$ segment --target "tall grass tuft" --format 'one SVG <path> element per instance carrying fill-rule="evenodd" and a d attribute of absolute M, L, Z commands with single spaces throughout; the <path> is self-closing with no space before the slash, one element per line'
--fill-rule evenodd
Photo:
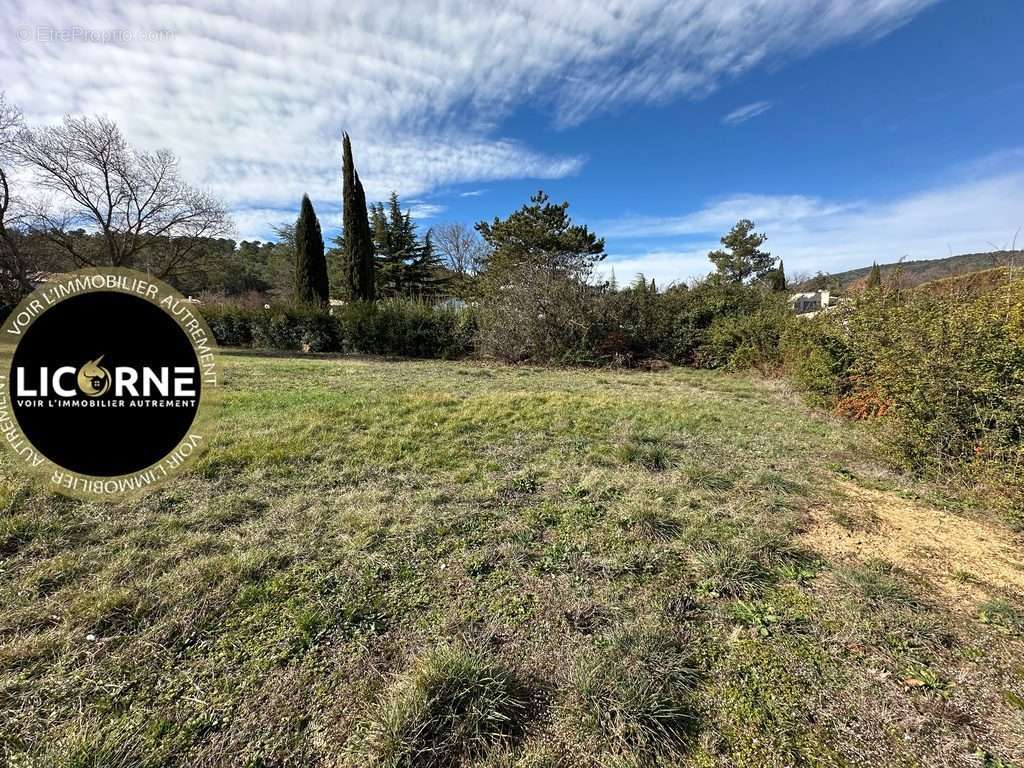
<path fill-rule="evenodd" d="M 443 646 L 427 654 L 407 677 L 397 681 L 380 700 L 373 715 L 362 724 L 361 732 L 349 754 L 355 765 L 386 766 L 390 768 L 444 766 L 479 757 L 495 747 L 508 746 L 521 734 L 528 709 L 528 698 L 525 690 L 512 674 L 478 650 L 463 647 Z"/>
<path fill-rule="evenodd" d="M 593 735 L 609 755 L 638 756 L 679 752 L 688 744 L 697 721 L 693 698 L 697 677 L 690 653 L 664 628 L 641 628 L 623 631 L 613 635 L 607 648 L 597 657 L 586 656 L 579 661 L 572 673 L 573 695 L 569 706 L 571 715 L 578 720 L 583 729 Z"/>

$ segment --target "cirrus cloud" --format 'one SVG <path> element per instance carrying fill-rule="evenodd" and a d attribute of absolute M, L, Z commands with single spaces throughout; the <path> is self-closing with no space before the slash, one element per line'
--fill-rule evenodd
<path fill-rule="evenodd" d="M 316 198 L 338 198 L 339 134 L 351 133 L 368 196 L 379 199 L 393 189 L 404 197 L 427 195 L 439 186 L 517 178 L 558 178 L 581 171 L 584 156 L 544 153 L 500 135 L 502 120 L 520 105 L 538 106 L 558 125 L 571 125 L 624 105 L 702 96 L 753 67 L 807 54 L 845 40 L 877 38 L 904 23 L 935 0 L 768 0 L 754 4 L 730 0 L 683 0 L 668 4 L 655 0 L 552 0 L 543 4 L 513 0 L 498 7 L 469 0 L 385 4 L 359 0 L 340 4 L 323 0 L 246 3 L 235 0 L 117 3 L 110 0 L 58 1 L 0 0 L 6 27 L 0 58 L 8 94 L 35 121 L 53 121 L 65 112 L 105 113 L 120 123 L 131 140 L 146 147 L 166 146 L 178 154 L 189 177 L 218 193 L 236 210 L 293 207 L 304 191 Z M 76 28 L 82 35 L 59 35 Z"/>
<path fill-rule="evenodd" d="M 725 125 L 732 126 L 736 126 L 763 114 L 773 107 L 771 101 L 759 101 L 742 106 L 725 115 L 722 121 Z"/>

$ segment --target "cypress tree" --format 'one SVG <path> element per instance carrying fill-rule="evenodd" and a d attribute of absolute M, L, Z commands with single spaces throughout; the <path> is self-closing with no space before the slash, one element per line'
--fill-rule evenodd
<path fill-rule="evenodd" d="M 865 287 L 868 290 L 880 288 L 881 284 L 881 277 L 880 268 L 877 262 L 873 262 L 871 269 L 868 274 Z"/>
<path fill-rule="evenodd" d="M 354 300 L 373 301 L 375 295 L 374 272 L 373 236 L 370 228 L 364 191 L 353 162 L 350 138 L 346 132 L 343 136 L 343 203 L 344 257 L 346 262 L 350 297 Z"/>
<path fill-rule="evenodd" d="M 779 265 L 776 269 L 771 271 L 769 283 L 771 290 L 778 292 L 786 291 L 787 287 L 787 283 L 784 270 L 784 263 L 780 260 Z"/>
<path fill-rule="evenodd" d="M 294 298 L 299 303 L 326 305 L 329 299 L 329 288 L 323 238 L 320 225 L 308 195 L 303 195 L 299 215 L 295 225 L 294 236 L 295 267 L 294 272 Z"/>

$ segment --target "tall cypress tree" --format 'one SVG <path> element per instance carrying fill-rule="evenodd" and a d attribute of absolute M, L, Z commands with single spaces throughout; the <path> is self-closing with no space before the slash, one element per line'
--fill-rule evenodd
<path fill-rule="evenodd" d="M 308 195 L 304 194 L 294 232 L 295 267 L 294 274 L 294 292 L 295 300 L 300 303 L 323 305 L 327 304 L 329 299 L 329 288 L 323 238 L 320 225 Z"/>
<path fill-rule="evenodd" d="M 769 286 L 773 291 L 780 292 L 787 290 L 787 283 L 784 270 L 784 263 L 780 259 L 778 267 L 769 273 Z"/>
<path fill-rule="evenodd" d="M 868 290 L 879 288 L 881 285 L 881 277 L 880 268 L 876 261 L 873 264 L 868 274 L 865 287 Z"/>
<path fill-rule="evenodd" d="M 343 203 L 344 257 L 346 262 L 350 296 L 354 300 L 373 301 L 375 295 L 374 276 L 373 235 L 370 228 L 364 191 L 353 162 L 350 138 L 346 132 L 343 136 Z"/>

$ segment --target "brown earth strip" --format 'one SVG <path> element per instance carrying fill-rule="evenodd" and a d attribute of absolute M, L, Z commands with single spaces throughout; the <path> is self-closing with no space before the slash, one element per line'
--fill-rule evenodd
<path fill-rule="evenodd" d="M 926 578 L 951 597 L 973 602 L 1005 592 L 1024 594 L 1024 542 L 1010 530 L 997 525 L 958 516 L 888 492 L 864 488 L 848 481 L 838 482 L 836 499 L 824 505 L 811 508 L 808 528 L 800 537 L 801 543 L 829 558 L 859 560 L 882 559 Z"/>

